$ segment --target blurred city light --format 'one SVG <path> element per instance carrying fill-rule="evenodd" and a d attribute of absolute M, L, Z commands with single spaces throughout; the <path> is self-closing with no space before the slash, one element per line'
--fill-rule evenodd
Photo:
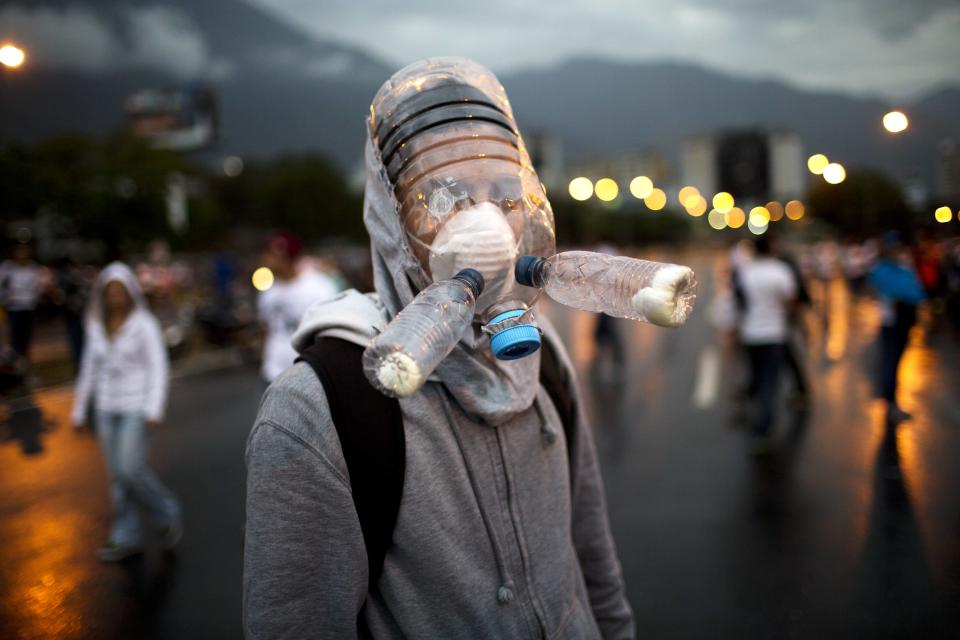
<path fill-rule="evenodd" d="M 646 176 L 637 176 L 630 181 L 629 190 L 633 196 L 638 199 L 643 199 L 650 195 L 654 187 L 652 180 Z"/>
<path fill-rule="evenodd" d="M 269 290 L 274 285 L 274 274 L 268 267 L 260 267 L 253 272 L 252 279 L 252 283 L 255 289 L 261 292 Z"/>
<path fill-rule="evenodd" d="M 886 130 L 891 133 L 899 133 L 907 129 L 909 125 L 908 117 L 902 112 L 894 110 L 889 112 L 883 116 L 883 125 Z"/>
<path fill-rule="evenodd" d="M 753 217 L 751 216 L 747 223 L 747 226 L 750 232 L 755 235 L 761 235 L 768 230 L 768 223 L 762 224 L 756 224 Z"/>
<path fill-rule="evenodd" d="M 784 210 L 783 205 L 776 201 L 769 201 L 765 206 L 768 211 L 770 215 L 770 221 L 774 222 L 778 222 L 783 218 L 784 214 Z"/>
<path fill-rule="evenodd" d="M 938 222 L 942 223 L 946 223 L 951 221 L 952 217 L 952 212 L 950 208 L 945 206 L 941 206 L 935 210 L 935 218 Z"/>
<path fill-rule="evenodd" d="M 570 181 L 568 189 L 571 197 L 576 200 L 581 201 L 587 200 L 593 195 L 594 187 L 590 179 L 585 177 L 577 177 Z"/>
<path fill-rule="evenodd" d="M 243 172 L 244 166 L 243 160 L 237 156 L 228 156 L 223 163 L 223 170 L 225 175 L 229 177 L 237 177 Z"/>
<path fill-rule="evenodd" d="M 825 154 L 814 154 L 808 158 L 807 165 L 810 172 L 816 175 L 821 175 L 829 164 L 829 160 Z"/>
<path fill-rule="evenodd" d="M 844 181 L 846 174 L 844 167 L 838 163 L 830 163 L 823 171 L 823 176 L 826 181 L 831 184 L 838 184 Z"/>
<path fill-rule="evenodd" d="M 690 186 L 685 186 L 678 192 L 678 200 L 683 207 L 688 208 L 691 206 L 693 198 L 700 197 L 700 192 L 696 187 Z"/>
<path fill-rule="evenodd" d="M 708 223 L 714 230 L 721 230 L 727 227 L 725 212 L 722 212 L 717 209 L 713 209 L 708 213 L 707 220 L 708 218 Z"/>
<path fill-rule="evenodd" d="M 749 216 L 749 222 L 756 227 L 766 227 L 769 223 L 771 219 L 771 214 L 765 207 L 759 206 L 751 209 Z"/>
<path fill-rule="evenodd" d="M 727 192 L 720 192 L 715 195 L 712 200 L 713 207 L 719 212 L 725 214 L 734 206 L 735 202 L 733 196 Z"/>
<path fill-rule="evenodd" d="M 795 200 L 790 200 L 785 207 L 785 215 L 791 220 L 799 220 L 805 215 L 805 208 L 802 202 Z"/>
<path fill-rule="evenodd" d="M 17 68 L 22 65 L 26 57 L 23 50 L 11 44 L 5 44 L 0 49 L 0 64 L 1 64 L 9 68 Z"/>
<path fill-rule="evenodd" d="M 662 189 L 654 188 L 646 198 L 644 198 L 645 205 L 650 209 L 656 211 L 663 209 L 665 207 L 667 198 L 665 193 Z"/>
<path fill-rule="evenodd" d="M 607 178 L 603 178 L 598 180 L 595 186 L 596 197 L 603 201 L 608 202 L 615 200 L 619 193 L 619 188 L 617 184 L 613 179 Z"/>
<path fill-rule="evenodd" d="M 734 229 L 737 229 L 743 226 L 746 221 L 746 216 L 743 210 L 738 207 L 734 207 L 725 214 L 725 221 L 727 226 Z"/>
<path fill-rule="evenodd" d="M 687 200 L 687 205 L 686 207 L 687 211 L 691 216 L 698 217 L 702 216 L 707 211 L 707 202 L 703 196 L 699 194 Z"/>

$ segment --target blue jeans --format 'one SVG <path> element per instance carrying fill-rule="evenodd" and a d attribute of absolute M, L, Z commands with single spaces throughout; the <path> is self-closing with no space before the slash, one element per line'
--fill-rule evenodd
<path fill-rule="evenodd" d="M 97 412 L 96 418 L 98 438 L 108 466 L 111 480 L 110 491 L 114 510 L 110 538 L 115 544 L 137 546 L 143 543 L 138 507 L 142 507 L 152 522 L 159 527 L 176 523 L 180 517 L 180 508 L 176 497 L 161 483 L 147 464 L 148 439 L 144 416 L 138 413 Z"/>
<path fill-rule="evenodd" d="M 785 346 L 780 343 L 746 345 L 751 367 L 749 394 L 752 400 L 756 403 L 754 419 L 751 429 L 753 435 L 764 437 L 768 436 L 772 425 L 775 422 L 780 373 L 785 357 Z"/>

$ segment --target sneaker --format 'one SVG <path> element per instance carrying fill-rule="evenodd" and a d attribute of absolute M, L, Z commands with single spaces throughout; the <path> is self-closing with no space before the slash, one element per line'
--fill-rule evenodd
<path fill-rule="evenodd" d="M 163 548 L 168 550 L 173 548 L 178 544 L 182 537 L 183 531 L 182 525 L 178 519 L 172 523 L 164 526 L 159 530 L 160 542 Z"/>
<path fill-rule="evenodd" d="M 106 562 L 118 562 L 143 552 L 143 548 L 138 545 L 130 545 L 120 544 L 110 539 L 98 549 L 97 554 L 101 561 Z"/>

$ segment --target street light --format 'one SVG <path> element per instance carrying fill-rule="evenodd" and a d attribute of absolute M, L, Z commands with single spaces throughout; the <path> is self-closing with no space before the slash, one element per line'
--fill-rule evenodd
<path fill-rule="evenodd" d="M 846 172 L 843 166 L 838 163 L 829 163 L 823 171 L 823 176 L 827 183 L 834 184 L 834 185 L 843 182 L 846 177 Z"/>
<path fill-rule="evenodd" d="M 883 126 L 888 132 L 896 134 L 902 132 L 908 128 L 909 124 L 908 118 L 903 112 L 894 110 L 889 112 L 883 116 Z"/>
<path fill-rule="evenodd" d="M 948 207 L 944 206 L 936 209 L 935 212 L 935 218 L 938 222 L 942 223 L 946 223 L 951 221 L 952 217 L 952 210 Z"/>
<path fill-rule="evenodd" d="M 5 44 L 0 49 L 0 64 L 8 68 L 14 69 L 20 67 L 24 62 L 26 57 L 23 50 L 11 44 Z"/>

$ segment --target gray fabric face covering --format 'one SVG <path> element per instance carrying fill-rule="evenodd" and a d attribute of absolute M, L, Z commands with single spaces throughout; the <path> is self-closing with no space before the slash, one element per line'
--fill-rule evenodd
<path fill-rule="evenodd" d="M 538 392 L 540 357 L 539 352 L 522 359 L 510 361 L 498 361 L 490 350 L 488 338 L 475 323 L 473 332 L 458 344 L 448 357 L 438 366 L 435 373 L 459 406 L 473 420 L 493 426 L 499 425 L 531 406 Z M 377 149 L 368 136 L 365 152 L 367 175 L 364 204 L 364 222 L 370 237 L 375 286 L 381 302 L 393 317 L 403 309 L 429 281 L 424 271 L 410 249 L 399 215 L 399 208 Z"/>

